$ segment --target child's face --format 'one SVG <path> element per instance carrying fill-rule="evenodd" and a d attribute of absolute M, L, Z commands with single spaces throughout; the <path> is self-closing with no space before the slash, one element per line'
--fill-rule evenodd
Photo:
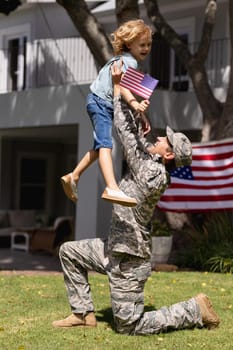
<path fill-rule="evenodd" d="M 137 61 L 143 61 L 151 51 L 152 40 L 151 36 L 146 33 L 141 35 L 137 38 L 130 44 L 127 45 L 130 53 L 132 54 Z"/>

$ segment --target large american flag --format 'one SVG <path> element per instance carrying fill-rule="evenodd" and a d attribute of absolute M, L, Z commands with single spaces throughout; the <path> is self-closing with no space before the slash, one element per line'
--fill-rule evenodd
<path fill-rule="evenodd" d="M 126 71 L 120 83 L 120 85 L 128 89 L 132 92 L 148 100 L 156 87 L 159 81 L 158 80 L 153 78 L 149 75 L 141 72 L 133 68 L 129 67 Z"/>
<path fill-rule="evenodd" d="M 233 210 L 233 139 L 224 139 L 226 140 L 197 144 L 193 144 L 193 159 L 191 167 L 178 168 L 175 172 L 171 174 L 171 184 L 164 193 L 157 205 L 160 209 L 167 211 L 182 212 L 196 212 L 220 210 Z"/>

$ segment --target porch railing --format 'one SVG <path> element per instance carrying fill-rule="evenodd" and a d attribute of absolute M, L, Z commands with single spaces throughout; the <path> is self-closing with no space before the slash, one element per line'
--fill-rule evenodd
<path fill-rule="evenodd" d="M 72 38 L 37 40 L 31 43 L 25 42 L 24 47 L 17 47 L 11 46 L 9 49 L 0 49 L 0 93 L 12 91 L 16 91 L 49 86 L 55 86 L 69 84 L 88 84 L 92 82 L 97 75 L 98 70 L 93 57 L 83 39 L 74 37 Z M 229 39 L 221 39 L 212 41 L 208 59 L 206 65 L 209 81 L 212 87 L 225 87 L 228 82 L 230 57 L 229 48 Z M 170 50 L 169 59 L 161 58 L 156 60 L 156 71 L 160 73 L 161 77 L 158 77 L 161 83 L 164 78 L 166 84 L 161 84 L 159 88 L 175 90 L 183 90 L 176 87 L 184 86 L 186 91 L 192 89 L 191 83 L 183 68 L 177 64 L 177 59 L 174 54 Z M 152 74 L 154 70 L 152 58 L 147 71 Z M 158 55 L 159 47 L 157 46 L 151 54 Z M 196 45 L 192 43 L 191 50 L 195 50 Z M 166 72 L 163 79 L 163 72 Z"/>

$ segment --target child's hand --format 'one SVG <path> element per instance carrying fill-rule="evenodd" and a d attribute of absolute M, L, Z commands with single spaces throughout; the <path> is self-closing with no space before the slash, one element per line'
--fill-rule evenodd
<path fill-rule="evenodd" d="M 113 84 L 118 84 L 120 83 L 123 72 L 122 73 L 123 62 L 121 58 L 120 60 L 120 66 L 115 60 L 114 62 L 111 66 L 111 68 L 112 80 Z"/>
<path fill-rule="evenodd" d="M 150 100 L 143 100 L 140 102 L 139 102 L 135 100 L 135 104 L 133 105 L 132 103 L 133 108 L 138 112 L 145 112 L 148 107 L 150 102 L 148 101 Z"/>

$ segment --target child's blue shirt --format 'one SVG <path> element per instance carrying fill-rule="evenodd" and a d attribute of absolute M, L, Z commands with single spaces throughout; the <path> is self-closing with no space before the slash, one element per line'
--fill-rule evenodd
<path fill-rule="evenodd" d="M 130 67 L 137 69 L 138 65 L 138 64 L 137 60 L 128 52 L 126 52 L 121 55 L 117 56 L 116 56 L 109 60 L 102 68 L 99 73 L 97 77 L 91 85 L 90 88 L 92 93 L 93 93 L 107 101 L 113 103 L 113 93 L 112 76 L 110 67 L 113 62 L 118 60 L 122 57 L 123 63 L 122 71 L 125 73 L 126 70 Z"/>

